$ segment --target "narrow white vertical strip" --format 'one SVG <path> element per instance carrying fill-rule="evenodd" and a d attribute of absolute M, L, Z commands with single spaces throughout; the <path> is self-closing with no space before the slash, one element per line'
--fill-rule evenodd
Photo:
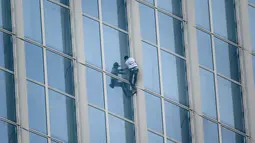
<path fill-rule="evenodd" d="M 139 4 L 137 1 L 133 0 L 127 0 L 127 5 L 128 23 L 130 50 L 130 55 L 134 57 L 135 58 L 139 68 L 138 78 L 137 82 L 137 86 L 141 88 L 144 88 L 144 80 L 142 75 L 143 71 L 142 64 L 143 64 L 142 47 L 141 40 L 140 17 Z M 137 89 L 137 94 L 133 96 L 134 102 L 135 126 L 136 124 L 136 142 L 139 143 L 148 143 L 147 125 L 146 108 L 146 101 L 144 91 Z"/>
<path fill-rule="evenodd" d="M 72 41 L 73 55 L 76 59 L 76 61 L 74 61 L 74 85 L 75 89 L 76 109 L 77 124 L 78 136 L 78 143 L 89 143 L 89 128 L 88 107 L 88 102 L 86 80 L 86 67 L 78 63 L 84 63 L 86 58 L 84 54 L 84 43 L 83 26 L 82 5 L 82 0 L 73 0 L 71 1 L 70 2 L 70 13 L 71 21 Z"/>
<path fill-rule="evenodd" d="M 192 142 L 197 143 L 204 143 L 203 119 L 198 115 L 202 115 L 202 98 L 200 92 L 200 74 L 197 44 L 196 30 L 195 25 L 195 0 L 186 0 L 188 1 L 183 1 L 183 16 L 187 22 L 185 23 L 184 24 L 184 33 L 186 57 L 187 61 L 186 60 L 187 66 L 187 73 L 188 81 L 190 108 L 196 113 L 191 113 L 191 118 L 190 118 L 192 137 Z"/>

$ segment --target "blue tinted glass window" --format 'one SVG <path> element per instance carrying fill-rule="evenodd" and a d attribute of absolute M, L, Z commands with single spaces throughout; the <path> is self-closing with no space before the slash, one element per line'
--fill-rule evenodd
<path fill-rule="evenodd" d="M 255 56 L 252 56 L 253 66 L 253 71 L 254 83 L 255 85 Z"/>
<path fill-rule="evenodd" d="M 222 128 L 222 143 L 245 143 L 245 137 L 244 137 L 240 135 L 225 128 Z"/>
<path fill-rule="evenodd" d="M 69 5 L 69 0 L 52 0 L 66 5 Z"/>
<path fill-rule="evenodd" d="M 254 53 L 255 51 L 255 25 L 254 27 L 255 23 L 255 15 L 254 17 L 255 13 L 255 8 L 250 6 L 249 7 L 249 16 L 250 30 L 250 35 L 251 33 L 250 37 L 251 35 L 252 49 Z M 254 4 L 255 4 L 255 0 L 254 0 Z"/>
<path fill-rule="evenodd" d="M 63 7 L 55 4 L 46 0 L 44 2 L 44 7 L 45 27 L 45 31 L 46 41 L 46 45 L 59 51 L 67 54 L 72 55 L 71 40 L 70 18 L 69 9 Z"/>
<path fill-rule="evenodd" d="M 255 0 L 248 0 L 250 3 L 255 4 Z"/>
<path fill-rule="evenodd" d="M 213 20 L 214 32 L 225 38 L 234 42 L 237 42 L 237 36 L 236 32 L 237 26 L 236 27 L 235 9 L 235 4 L 234 0 L 213 0 L 212 3 L 212 10 Z"/>
<path fill-rule="evenodd" d="M 190 130 L 189 119 L 189 115 L 188 111 L 170 103 L 166 101 L 165 102 L 165 110 L 166 126 L 167 136 L 176 140 L 180 142 L 186 143 L 190 142 Z"/>
<path fill-rule="evenodd" d="M 244 125 L 243 120 L 244 122 L 243 110 L 242 101 L 242 97 L 241 92 L 242 94 L 241 88 L 240 86 L 232 82 L 227 80 L 220 77 L 218 77 L 218 81 L 219 97 L 220 110 L 221 120 L 224 123 L 233 127 L 234 127 L 239 130 L 244 131 Z"/>
<path fill-rule="evenodd" d="M 58 139 L 59 139 L 65 142 L 76 143 L 77 141 L 76 119 L 75 105 L 75 101 L 69 97 L 66 96 L 58 93 L 51 90 L 49 90 L 49 100 L 50 112 L 50 116 L 51 136 Z"/>
<path fill-rule="evenodd" d="M 111 28 L 107 26 L 103 26 L 104 34 L 104 43 L 105 61 L 106 69 L 107 71 L 111 71 L 112 65 L 116 62 L 117 62 L 121 65 L 124 65 L 124 56 L 129 55 L 129 50 L 128 35 L 124 33 L 117 30 Z"/>
<path fill-rule="evenodd" d="M 24 33 L 25 37 L 33 40 L 37 42 L 42 43 L 41 23 L 40 4 L 40 0 L 23 0 L 23 4 L 24 20 Z"/>
<path fill-rule="evenodd" d="M 114 78 L 108 76 L 107 79 L 107 89 L 108 105 L 109 111 L 110 111 L 117 114 L 122 116 L 131 120 L 133 120 L 133 112 L 132 95 L 130 91 L 130 87 L 129 84 L 125 83 Z M 114 86 L 113 88 L 109 86 L 111 83 L 115 85 Z M 111 81 L 114 80 L 116 81 Z"/>
<path fill-rule="evenodd" d="M 207 0 L 195 0 L 195 4 L 196 22 L 197 25 L 202 27 L 210 31 L 210 23 L 209 19 L 210 21 L 209 14 L 209 1 Z"/>
<path fill-rule="evenodd" d="M 98 0 L 82 0 L 82 5 L 83 13 L 85 13 L 94 17 L 98 18 Z"/>
<path fill-rule="evenodd" d="M 57 89 L 67 93 L 73 95 L 73 65 L 72 61 L 68 59 L 56 54 L 49 51 L 47 51 L 47 62 L 48 78 L 49 86 L 53 87 Z"/>
<path fill-rule="evenodd" d="M 163 142 L 163 137 L 160 136 L 148 131 L 148 143 L 163 143 L 164 141 Z"/>
<path fill-rule="evenodd" d="M 105 118 L 105 114 L 104 112 L 99 110 L 92 107 L 89 107 L 89 121 L 90 137 L 90 143 L 106 143 L 106 131 Z"/>
<path fill-rule="evenodd" d="M 135 143 L 135 130 L 134 125 L 130 123 L 115 117 L 111 115 L 109 115 L 109 130 L 111 143 Z"/>
<path fill-rule="evenodd" d="M 204 142 L 207 143 L 217 143 L 219 142 L 218 135 L 218 128 L 217 124 L 214 123 L 208 120 L 204 119 L 203 119 L 204 135 Z"/>
<path fill-rule="evenodd" d="M 47 143 L 47 138 L 45 138 L 30 132 L 29 136 L 30 140 L 30 143 Z"/>
<path fill-rule="evenodd" d="M 156 40 L 156 33 L 155 20 L 155 16 L 154 9 L 148 7 L 142 4 L 140 4 L 140 21 L 141 31 L 141 35 L 143 40 L 147 40 L 153 43 L 157 43 Z"/>
<path fill-rule="evenodd" d="M 13 53 L 12 38 L 11 36 L 2 32 L 0 32 L 0 66 L 10 70 L 13 71 Z"/>
<path fill-rule="evenodd" d="M 158 132 L 163 132 L 162 129 L 163 131 L 162 124 L 162 116 L 161 103 L 161 99 L 158 97 L 152 95 L 148 93 L 144 92 L 145 93 L 146 101 L 146 107 L 147 123 L 147 127 Z"/>
<path fill-rule="evenodd" d="M 26 62 L 26 71 L 27 77 L 40 82 L 44 83 L 44 79 L 43 56 L 43 51 L 41 47 L 38 47 L 34 45 L 27 42 L 25 42 Z"/>
<path fill-rule="evenodd" d="M 27 82 L 27 88 L 28 104 L 29 110 L 28 108 L 29 118 L 29 127 L 40 132 L 45 134 L 47 133 L 46 130 L 47 130 L 46 125 L 46 110 L 45 91 L 44 87 L 41 86 L 31 82 Z"/>
<path fill-rule="evenodd" d="M 0 121 L 0 131 L 1 135 L 0 133 L 1 142 L 4 143 L 17 143 L 17 131 L 16 127 L 10 124 Z"/>
<path fill-rule="evenodd" d="M 110 24 L 120 28 L 124 30 L 127 30 L 127 26 L 126 9 L 126 0 L 102 0 L 102 11 L 103 21 L 104 21 Z"/>
<path fill-rule="evenodd" d="M 164 96 L 165 96 L 174 100 L 182 104 L 187 105 L 188 105 L 188 91 L 187 87 L 186 70 L 186 65 L 184 60 L 177 57 L 166 52 L 162 51 L 161 50 L 162 66 L 162 76 L 164 91 Z"/>
<path fill-rule="evenodd" d="M 87 90 L 88 102 L 91 104 L 97 105 L 98 106 L 104 108 L 104 99 L 103 82 L 102 73 L 99 72 L 89 68 L 86 68 L 86 78 L 87 84 L 86 82 Z"/>
<path fill-rule="evenodd" d="M 6 118 L 13 121 L 16 121 L 16 109 L 15 94 L 15 90 L 14 79 L 13 75 L 8 73 L 1 70 L 0 71 L 0 106 L 1 104 L 0 112 L 0 116 L 4 118 Z"/>
<path fill-rule="evenodd" d="M 100 36 L 99 27 L 99 23 L 91 19 L 84 17 L 83 18 L 83 24 L 84 44 L 84 49 L 86 62 L 94 65 L 100 68 L 101 68 L 101 51 Z"/>
<path fill-rule="evenodd" d="M 157 48 L 152 46 L 148 44 L 143 42 L 142 44 L 143 58 L 143 74 L 144 84 L 145 88 L 146 88 L 155 92 L 160 93 L 159 77 L 158 64 Z"/>
<path fill-rule="evenodd" d="M 199 59 L 199 64 L 206 67 L 210 69 L 213 69 L 213 65 L 212 50 L 211 37 L 210 35 L 199 30 L 197 30 L 197 44 Z"/>
<path fill-rule="evenodd" d="M 202 99 L 202 109 L 203 113 L 207 115 L 216 119 L 217 115 L 216 114 L 216 104 L 215 89 L 214 78 L 214 74 L 208 71 L 201 68 L 200 69 L 200 87 Z"/>
<path fill-rule="evenodd" d="M 160 42 L 160 46 L 178 54 L 184 56 L 184 52 L 183 33 L 183 26 L 182 22 L 178 20 L 159 12 L 159 26 Z"/>
<path fill-rule="evenodd" d="M 238 47 L 233 46 L 220 40 L 216 38 L 215 40 L 215 44 L 216 62 L 217 72 L 234 80 L 239 81 L 240 81 L 240 75 L 239 58 L 239 54 Z"/>
<path fill-rule="evenodd" d="M 0 10 L 1 8 L 0 15 L 0 27 L 10 31 L 12 31 L 12 26 L 11 11 L 11 5 L 10 0 L 1 0 L 0 3 Z"/>
<path fill-rule="evenodd" d="M 148 3 L 154 4 L 154 0 L 145 0 L 143 1 L 150 2 Z"/>
<path fill-rule="evenodd" d="M 172 13 L 178 16 L 182 17 L 182 0 L 158 0 L 158 7 L 170 13 Z"/>

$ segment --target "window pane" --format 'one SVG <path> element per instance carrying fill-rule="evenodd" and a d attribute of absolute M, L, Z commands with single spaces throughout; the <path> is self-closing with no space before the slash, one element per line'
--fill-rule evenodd
<path fill-rule="evenodd" d="M 180 142 L 187 143 L 191 142 L 190 139 L 190 130 L 189 119 L 189 115 L 188 111 L 170 103 L 166 101 L 165 102 L 165 110 L 166 126 L 167 136 L 176 140 Z"/>
<path fill-rule="evenodd" d="M 152 46 L 148 44 L 143 42 L 142 44 L 143 54 L 143 71 L 144 87 L 155 92 L 160 93 L 159 77 L 158 64 L 157 48 Z"/>
<path fill-rule="evenodd" d="M 83 17 L 83 22 L 84 44 L 85 48 L 84 46 L 85 58 L 87 63 L 92 64 L 100 68 L 101 68 L 101 51 L 100 36 L 99 27 L 99 23 L 95 21 L 85 17 Z"/>
<path fill-rule="evenodd" d="M 213 19 L 214 31 L 215 33 L 220 35 L 229 40 L 234 41 L 232 42 L 237 42 L 237 36 L 236 32 L 237 26 L 236 27 L 235 9 L 235 4 L 234 0 L 213 0 L 212 3 L 212 11 Z"/>
<path fill-rule="evenodd" d="M 45 134 L 47 133 L 46 122 L 46 111 L 45 90 L 43 86 L 38 85 L 31 82 L 27 82 L 27 88 L 28 104 L 29 110 L 29 127 L 40 132 Z"/>
<path fill-rule="evenodd" d="M 63 4 L 68 5 L 69 5 L 69 0 L 54 0 L 52 1 L 56 1 Z"/>
<path fill-rule="evenodd" d="M 107 71 L 111 71 L 112 65 L 116 62 L 117 62 L 121 65 L 124 65 L 124 56 L 129 55 L 129 50 L 128 35 L 124 33 L 111 28 L 106 26 L 103 26 L 104 34 L 104 45 L 105 51 L 104 49 L 105 55 L 105 61 L 106 69 Z"/>
<path fill-rule="evenodd" d="M 47 138 L 45 138 L 30 132 L 29 135 L 30 139 L 30 143 L 47 143 Z"/>
<path fill-rule="evenodd" d="M 162 48 L 165 48 L 180 55 L 184 56 L 184 52 L 183 33 L 183 26 L 182 22 L 178 20 L 159 12 L 159 28 L 160 40 L 160 44 Z"/>
<path fill-rule="evenodd" d="M 196 19 L 196 23 L 197 25 L 202 27 L 210 31 L 209 10 L 209 1 L 207 0 L 195 0 L 195 10 L 196 16 L 195 14 Z"/>
<path fill-rule="evenodd" d="M 105 121 L 105 113 L 102 111 L 96 109 L 92 107 L 89 107 L 89 121 L 90 137 L 90 143 L 106 143 L 106 130 L 105 126 L 106 128 Z"/>
<path fill-rule="evenodd" d="M 41 23 L 40 5 L 40 0 L 23 0 L 23 9 L 24 15 L 23 13 L 24 19 L 24 33 L 25 37 L 33 40 L 37 42 L 42 43 Z"/>
<path fill-rule="evenodd" d="M 217 143 L 219 142 L 218 135 L 218 128 L 217 124 L 214 123 L 208 120 L 204 119 L 203 118 L 204 133 L 204 142 L 207 143 Z"/>
<path fill-rule="evenodd" d="M 147 120 L 147 124 L 148 128 L 149 128 L 158 132 L 163 132 L 162 129 L 163 131 L 162 124 L 162 116 L 161 103 L 161 99 L 158 97 L 152 95 L 148 93 L 144 92 L 145 93 L 146 101 L 146 110 Z"/>
<path fill-rule="evenodd" d="M 154 0 L 145 0 L 143 1 L 150 2 L 148 3 L 154 4 Z"/>
<path fill-rule="evenodd" d="M 197 30 L 197 43 L 199 59 L 199 64 L 206 67 L 210 69 L 213 69 L 213 63 L 212 52 L 211 37 L 210 35 L 199 30 Z"/>
<path fill-rule="evenodd" d="M 72 61 L 68 59 L 54 53 L 47 51 L 47 62 L 48 78 L 49 86 L 53 87 L 57 89 L 72 95 L 74 94 L 73 91 L 73 66 Z"/>
<path fill-rule="evenodd" d="M 111 115 L 109 115 L 109 123 L 110 137 L 111 143 L 135 143 L 135 130 L 134 125 L 130 123 L 115 117 Z"/>
<path fill-rule="evenodd" d="M 83 13 L 85 13 L 97 18 L 98 18 L 98 0 L 82 0 L 82 5 Z"/>
<path fill-rule="evenodd" d="M 66 96 L 58 93 L 51 90 L 49 90 L 49 100 L 50 112 L 50 116 L 51 136 L 58 139 L 59 139 L 65 142 L 69 142 L 76 143 L 77 141 L 76 119 L 75 106 L 75 101 L 69 97 Z"/>
<path fill-rule="evenodd" d="M 71 43 L 71 39 L 70 20 L 69 9 L 63 7 L 52 3 L 46 0 L 44 2 L 45 27 L 46 45 L 55 49 L 66 54 L 72 55 Z"/>
<path fill-rule="evenodd" d="M 102 0 L 102 9 L 103 21 L 104 21 L 110 24 L 120 28 L 124 30 L 127 30 L 127 26 L 126 9 L 126 0 Z"/>
<path fill-rule="evenodd" d="M 244 122 L 243 124 L 244 119 L 243 112 L 241 87 L 238 85 L 232 82 L 227 80 L 220 77 L 218 77 L 218 83 L 219 95 L 220 113 L 221 117 L 221 121 L 226 124 L 236 128 L 237 129 L 241 131 L 244 131 Z"/>
<path fill-rule="evenodd" d="M 250 3 L 255 4 L 255 0 L 249 0 Z"/>
<path fill-rule="evenodd" d="M 201 68 L 200 69 L 200 85 L 202 100 L 202 107 L 203 113 L 207 115 L 216 119 L 217 115 L 216 114 L 216 104 L 215 89 L 214 78 L 214 74 L 208 71 Z"/>
<path fill-rule="evenodd" d="M 249 7 L 249 15 L 250 29 L 250 35 L 251 33 L 250 37 L 251 35 L 252 49 L 254 53 L 255 51 L 255 25 L 254 27 L 255 23 L 255 15 L 254 17 L 255 13 L 255 8 L 254 8 L 250 6 Z M 254 4 L 255 4 L 255 0 L 254 0 Z"/>
<path fill-rule="evenodd" d="M 41 47 L 38 47 L 34 45 L 27 42 L 25 42 L 26 60 L 26 71 L 27 77 L 40 82 L 44 83 L 44 77 L 43 56 L 43 51 Z"/>
<path fill-rule="evenodd" d="M 148 132 L 148 143 L 161 143 L 165 142 L 163 141 L 163 137 L 160 136 L 153 133 L 149 131 Z"/>
<path fill-rule="evenodd" d="M 245 137 L 242 136 L 236 133 L 222 127 L 222 143 L 245 143 Z"/>
<path fill-rule="evenodd" d="M 17 143 L 17 130 L 15 126 L 4 122 L 0 121 L 0 131 L 1 135 L 0 133 L 1 142 L 4 143 Z"/>
<path fill-rule="evenodd" d="M 177 102 L 182 103 L 180 104 L 188 105 L 188 91 L 187 87 L 186 70 L 186 65 L 184 60 L 177 57 L 166 52 L 162 51 L 161 50 L 162 64 L 162 76 L 164 91 L 164 96 L 165 96 L 174 100 Z"/>
<path fill-rule="evenodd" d="M 11 36 L 2 32 L 0 32 L 0 66 L 12 71 L 13 71 L 13 53 L 12 38 Z"/>
<path fill-rule="evenodd" d="M 0 27 L 10 31 L 12 31 L 12 26 L 11 11 L 11 5 L 10 0 L 1 0 L 0 3 L 0 10 L 1 8 L 0 15 Z"/>
<path fill-rule="evenodd" d="M 240 73 L 239 62 L 239 54 L 238 47 L 233 46 L 220 40 L 216 38 L 215 40 L 215 44 L 216 60 L 217 72 L 221 74 L 239 82 L 240 80 L 240 76 L 239 71 Z"/>
<path fill-rule="evenodd" d="M 170 13 L 172 13 L 178 16 L 182 17 L 182 0 L 158 0 L 158 7 Z"/>
<path fill-rule="evenodd" d="M 88 103 L 93 104 L 98 106 L 104 108 L 104 99 L 103 82 L 102 73 L 99 72 L 89 68 L 86 68 L 86 78 L 87 84 L 86 82 L 87 88 Z"/>
<path fill-rule="evenodd" d="M 142 4 L 140 4 L 140 21 L 141 31 L 141 35 L 143 40 L 147 40 L 153 43 L 157 43 L 156 40 L 156 33 L 155 20 L 155 16 L 154 9 L 148 7 Z"/>
<path fill-rule="evenodd" d="M 16 120 L 16 109 L 15 94 L 15 90 L 14 79 L 13 75 L 8 73 L 1 70 L 0 71 L 0 108 L 0 116 L 4 118 L 6 118 L 15 122 Z"/>
<path fill-rule="evenodd" d="M 175 143 L 169 140 L 167 140 L 167 143 Z"/>
<path fill-rule="evenodd" d="M 132 94 L 130 91 L 130 87 L 129 84 L 123 82 L 118 80 L 119 79 L 112 78 L 109 76 L 107 76 L 107 89 L 108 105 L 109 111 L 110 111 L 124 117 L 129 119 L 132 120 L 134 119 L 133 111 Z M 114 82 L 115 87 L 113 88 L 112 89 L 109 85 L 111 84 L 111 80 L 116 80 L 116 82 Z"/>

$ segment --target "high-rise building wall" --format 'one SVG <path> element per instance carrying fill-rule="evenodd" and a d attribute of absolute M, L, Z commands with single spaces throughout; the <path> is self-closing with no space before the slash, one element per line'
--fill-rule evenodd
<path fill-rule="evenodd" d="M 249 0 L 0 0 L 0 137 L 1 143 L 165 143 L 255 143 L 255 54 L 255 0 Z M 117 62 L 121 68 L 126 69 L 124 56 L 130 56 L 135 58 L 139 69 L 136 94 L 132 95 L 129 79 L 128 70 L 124 70 L 118 76 L 112 72 L 113 65 Z"/>

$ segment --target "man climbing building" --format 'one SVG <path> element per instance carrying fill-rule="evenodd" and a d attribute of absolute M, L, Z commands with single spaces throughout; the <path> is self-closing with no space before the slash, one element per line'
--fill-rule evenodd
<path fill-rule="evenodd" d="M 137 75 L 139 70 L 138 67 L 137 63 L 136 63 L 134 58 L 126 56 L 124 58 L 126 66 L 128 67 L 129 73 L 129 81 L 131 85 L 133 93 L 133 95 L 136 91 L 136 89 Z"/>

